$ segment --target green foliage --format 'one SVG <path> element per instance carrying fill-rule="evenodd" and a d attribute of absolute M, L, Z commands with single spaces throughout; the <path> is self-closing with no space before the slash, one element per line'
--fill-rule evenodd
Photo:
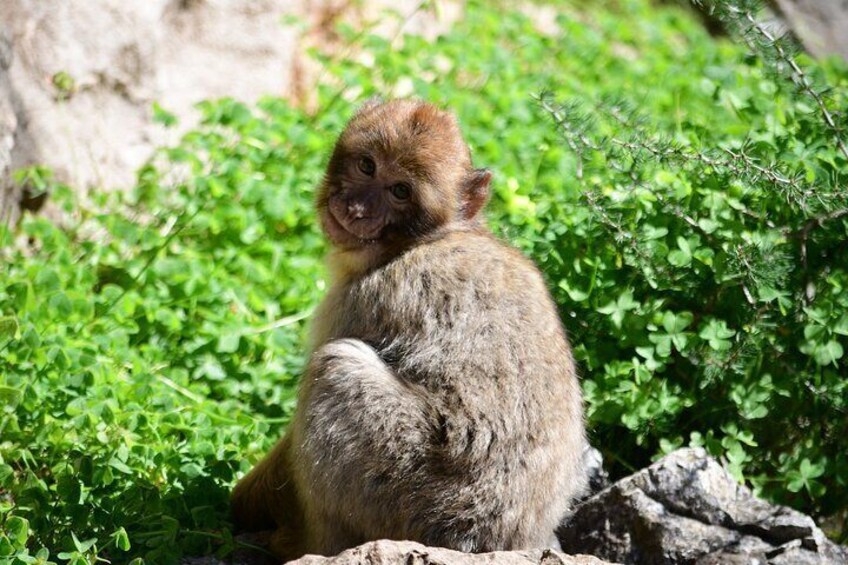
<path fill-rule="evenodd" d="M 106 195 L 88 207 L 74 203 L 67 188 L 59 187 L 52 197 L 72 215 L 64 229 L 41 217 L 26 217 L 19 234 L 28 240 L 3 250 L 3 286 L 0 290 L 0 439 L 0 494 L 7 492 L 4 510 L 28 518 L 35 547 L 48 546 L 58 559 L 81 564 L 104 554 L 117 561 L 141 554 L 151 563 L 172 562 L 181 552 L 198 553 L 233 547 L 226 525 L 228 491 L 234 479 L 279 435 L 294 403 L 293 390 L 303 362 L 302 322 L 321 293 L 323 242 L 312 221 L 311 194 L 321 170 L 323 131 L 338 124 L 307 123 L 305 117 L 274 100 L 262 105 L 261 118 L 239 103 L 224 101 L 202 105 L 203 130 L 188 134 L 177 148 L 167 149 L 140 171 L 137 189 L 130 196 Z"/>
<path fill-rule="evenodd" d="M 392 39 L 341 29 L 357 56 L 317 56 L 325 68 L 314 115 L 269 98 L 253 109 L 232 100 L 201 103 L 202 123 L 176 146 L 164 149 L 140 171 L 136 190 L 81 203 L 54 182 L 52 198 L 68 212 L 63 226 L 27 215 L 18 230 L 0 232 L 0 563 L 48 563 L 73 563 L 143 559 L 150 563 L 174 562 L 182 554 L 229 551 L 235 546 L 226 520 L 229 488 L 280 435 L 294 406 L 294 391 L 307 348 L 303 323 L 324 290 L 323 241 L 314 222 L 311 200 L 335 136 L 360 100 L 375 94 L 415 94 L 457 111 L 478 163 L 495 171 L 491 226 L 536 259 L 546 273 L 581 362 L 593 440 L 621 472 L 682 444 L 703 445 L 773 499 L 825 514 L 845 507 L 848 461 L 839 441 L 847 432 L 848 388 L 844 350 L 848 333 L 848 216 L 844 215 L 846 160 L 834 142 L 848 90 L 848 71 L 836 62 L 817 66 L 799 56 L 812 81 L 827 81 L 833 88 L 822 100 L 836 120 L 837 130 L 824 126 L 817 100 L 739 45 L 712 39 L 688 11 L 629 0 L 602 7 L 557 6 L 557 34 L 542 33 L 532 18 L 475 0 L 451 31 L 432 42 L 411 35 Z M 156 105 L 153 117 L 165 126 L 175 117 Z M 21 173 L 21 177 L 50 182 L 41 169 Z"/>

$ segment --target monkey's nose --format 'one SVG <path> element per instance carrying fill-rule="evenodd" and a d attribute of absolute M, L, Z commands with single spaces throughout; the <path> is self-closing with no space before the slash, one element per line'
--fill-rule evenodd
<path fill-rule="evenodd" d="M 356 219 L 360 219 L 365 217 L 366 213 L 366 208 L 364 204 L 365 203 L 352 201 L 347 203 L 347 208 L 348 214 L 351 218 Z"/>

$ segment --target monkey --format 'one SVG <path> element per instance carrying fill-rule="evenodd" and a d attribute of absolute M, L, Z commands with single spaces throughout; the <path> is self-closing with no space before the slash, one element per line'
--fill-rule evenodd
<path fill-rule="evenodd" d="M 332 282 L 313 319 L 311 354 L 299 386 L 297 406 L 285 436 L 261 462 L 236 485 L 231 500 L 233 520 L 241 531 L 271 530 L 270 549 L 285 561 L 309 553 L 331 555 L 374 539 L 410 540 L 467 552 L 558 547 L 554 531 L 587 480 L 581 457 L 586 443 L 582 399 L 573 356 L 555 304 L 536 265 L 487 229 L 481 213 L 489 197 L 492 172 L 472 166 L 471 154 L 454 114 L 420 100 L 369 101 L 357 111 L 337 140 L 316 198 L 317 217 L 330 245 L 328 264 Z"/>

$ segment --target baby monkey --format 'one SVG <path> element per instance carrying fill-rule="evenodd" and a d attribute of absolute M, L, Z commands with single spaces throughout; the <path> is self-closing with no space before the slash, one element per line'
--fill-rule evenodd
<path fill-rule="evenodd" d="M 285 561 L 309 553 L 331 555 L 366 541 L 383 538 L 407 540 L 469 552 L 558 546 L 553 531 L 586 481 L 581 457 L 585 442 L 581 395 L 570 348 L 553 302 L 537 268 L 520 253 L 497 240 L 481 223 L 480 213 L 489 196 L 490 171 L 474 168 L 454 115 L 421 101 L 368 102 L 353 118 L 339 137 L 317 196 L 317 215 L 333 248 L 328 258 L 334 281 L 314 320 L 312 358 L 301 382 L 296 413 L 285 437 L 237 486 L 231 499 L 236 526 L 247 531 L 272 530 L 271 549 Z"/>

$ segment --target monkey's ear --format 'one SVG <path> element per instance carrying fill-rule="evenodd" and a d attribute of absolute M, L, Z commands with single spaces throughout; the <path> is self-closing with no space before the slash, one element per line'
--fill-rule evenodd
<path fill-rule="evenodd" d="M 492 177 L 492 172 L 488 169 L 474 169 L 469 175 L 466 181 L 463 199 L 462 213 L 466 220 L 470 220 L 476 217 L 477 215 L 487 202 L 490 195 L 490 184 Z"/>

